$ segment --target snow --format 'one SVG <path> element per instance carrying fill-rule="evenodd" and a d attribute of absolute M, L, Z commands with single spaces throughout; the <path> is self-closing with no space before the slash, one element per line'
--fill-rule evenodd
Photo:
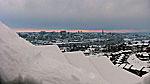
<path fill-rule="evenodd" d="M 56 45 L 52 45 L 48 46 L 37 46 L 36 49 L 37 47 L 36 52 L 38 53 L 39 51 L 39 55 L 40 53 L 43 57 L 44 56 L 48 57 L 48 59 L 54 59 L 59 61 L 62 62 L 68 63 L 68 62 L 61 51 L 60 50 L 58 46 Z"/>
<path fill-rule="evenodd" d="M 145 75 L 142 82 L 139 84 L 150 84 L 150 73 L 149 73 Z"/>
<path fill-rule="evenodd" d="M 134 54 L 130 56 L 127 61 L 132 65 L 135 67 L 148 67 L 150 64 L 147 63 L 147 62 L 139 60 L 136 56 L 135 54 Z"/>
<path fill-rule="evenodd" d="M 101 74 L 104 78 L 104 79 L 108 81 L 112 84 L 135 84 L 141 81 L 141 78 L 136 76 L 137 75 L 135 75 L 124 70 L 120 68 L 114 66 L 110 61 L 108 61 L 110 60 L 105 57 L 98 57 L 100 58 L 94 57 L 96 58 L 90 58 L 90 59 L 93 64 Z"/>
<path fill-rule="evenodd" d="M 65 56 L 68 60 L 70 64 L 79 68 L 83 70 L 85 70 L 89 72 L 88 74 L 93 78 L 93 81 L 94 79 L 97 83 L 95 84 L 104 84 L 105 83 L 106 84 L 106 82 L 102 82 L 105 81 L 102 77 L 100 73 L 98 72 L 90 61 L 88 57 L 84 57 L 86 56 L 81 52 L 80 51 L 78 52 L 68 52 L 64 53 Z"/>
<path fill-rule="evenodd" d="M 67 57 L 67 60 L 68 58 L 70 64 L 71 64 L 82 69 L 87 70 L 90 72 L 95 72 L 93 73 L 101 76 L 102 76 L 101 81 L 102 79 L 102 78 L 109 83 L 114 84 L 135 84 L 141 81 L 141 78 L 136 76 L 137 75 L 135 75 L 120 68 L 116 67 L 110 62 L 108 58 L 104 57 L 85 57 L 82 52 L 70 52 L 68 53 L 69 52 L 63 54 Z"/>
<path fill-rule="evenodd" d="M 126 66 L 126 64 L 117 64 L 115 65 L 122 68 Z"/>
<path fill-rule="evenodd" d="M 127 69 L 128 69 L 133 65 L 128 64 L 124 67 Z"/>
<path fill-rule="evenodd" d="M 0 69 L 0 73 L 1 71 L 0 75 L 4 76 L 2 78 L 6 80 L 11 80 L 18 76 L 18 73 L 22 73 L 22 69 L 27 67 L 23 66 L 26 65 L 27 62 L 23 59 L 27 59 L 30 55 L 32 56 L 34 52 L 31 52 L 35 49 L 34 48 L 31 44 L 27 42 L 23 39 L 22 39 L 12 30 L 8 27 L 2 23 L 0 23 L 0 66 L 1 64 Z"/>

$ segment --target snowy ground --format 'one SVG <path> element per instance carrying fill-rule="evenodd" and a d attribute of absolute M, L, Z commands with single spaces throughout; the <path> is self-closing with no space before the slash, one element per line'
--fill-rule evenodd
<path fill-rule="evenodd" d="M 142 61 L 137 58 L 135 54 L 132 54 L 128 59 L 127 61 L 130 63 L 131 66 L 132 64 L 134 69 L 138 69 L 139 70 L 143 68 L 141 67 L 145 67 L 145 69 L 147 69 L 148 72 L 149 70 L 150 69 L 146 67 L 149 67 L 150 65 L 150 63 L 146 62 L 148 61 Z"/>

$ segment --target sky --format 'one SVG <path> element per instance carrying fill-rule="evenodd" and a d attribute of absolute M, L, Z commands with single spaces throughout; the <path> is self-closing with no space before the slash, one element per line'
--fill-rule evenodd
<path fill-rule="evenodd" d="M 110 30 L 115 31 L 113 30 L 123 31 L 127 31 L 131 30 L 132 32 L 139 31 L 150 31 L 150 0 L 0 0 L 0 21 L 1 21 L 12 28 L 17 31 L 48 30 L 95 30 L 99 30 L 103 29 L 108 31 Z"/>

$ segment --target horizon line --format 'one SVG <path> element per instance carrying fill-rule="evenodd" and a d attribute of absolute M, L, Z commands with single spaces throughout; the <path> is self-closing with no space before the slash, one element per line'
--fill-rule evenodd
<path fill-rule="evenodd" d="M 43 31 L 48 32 L 58 32 L 62 31 L 73 32 L 78 32 L 78 31 L 82 32 L 80 31 L 85 32 L 102 32 L 102 30 L 107 33 L 124 33 L 137 32 L 150 32 L 149 30 L 137 30 L 129 29 L 125 29 L 111 30 L 103 30 L 105 29 L 99 30 L 85 30 L 81 29 L 77 30 L 73 30 L 59 29 L 12 29 L 16 32 L 39 32 Z"/>

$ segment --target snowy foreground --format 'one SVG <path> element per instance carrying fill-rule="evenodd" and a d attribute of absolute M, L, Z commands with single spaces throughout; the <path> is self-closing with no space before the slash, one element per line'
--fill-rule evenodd
<path fill-rule="evenodd" d="M 92 57 L 86 58 L 82 52 L 68 52 L 63 54 L 59 49 L 57 46 L 34 46 L 28 42 L 21 38 L 13 31 L 5 25 L 4 24 L 0 22 L 0 83 L 4 82 L 5 83 L 15 80 L 31 81 L 35 84 L 150 84 L 150 78 L 148 74 L 143 78 L 141 78 L 120 68 L 113 66 L 113 65 L 107 58 L 103 57 L 96 58 Z M 34 84 L 32 83 L 25 83 L 28 84 Z"/>

